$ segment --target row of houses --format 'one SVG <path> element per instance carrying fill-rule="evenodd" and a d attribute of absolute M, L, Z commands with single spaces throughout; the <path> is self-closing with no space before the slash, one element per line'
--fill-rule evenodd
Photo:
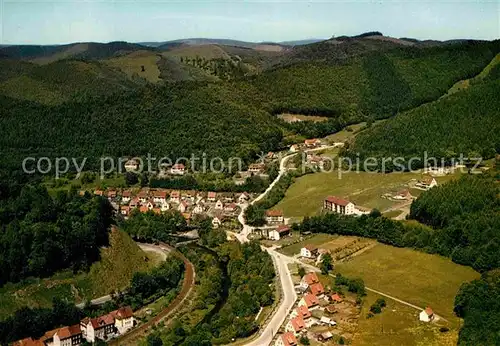
<path fill-rule="evenodd" d="M 58 328 L 47 332 L 39 339 L 28 338 L 17 341 L 12 344 L 15 346 L 77 346 L 85 342 L 94 343 L 100 340 L 105 341 L 115 338 L 125 333 L 135 325 L 135 321 L 132 309 L 127 306 L 111 312 L 105 315 L 94 318 L 87 317 L 75 325 Z"/>
<path fill-rule="evenodd" d="M 330 303 L 329 305 L 324 308 L 328 313 L 332 314 L 336 312 L 335 304 L 342 302 L 342 298 L 337 293 L 327 294 L 316 273 L 312 272 L 304 275 L 296 289 L 299 293 L 303 293 L 298 302 L 296 307 L 290 313 L 289 318 L 284 328 L 285 332 L 277 337 L 274 346 L 293 346 L 298 345 L 297 339 L 306 333 L 309 328 L 315 325 L 335 326 L 336 322 L 331 318 L 324 316 L 317 318 L 313 316 L 313 311 L 321 308 L 319 299 L 323 299 Z M 332 333 L 326 332 L 318 335 L 318 340 L 325 341 L 332 337 Z"/>
<path fill-rule="evenodd" d="M 169 173 L 172 175 L 184 175 L 187 171 L 187 169 L 185 165 L 181 163 L 177 163 L 170 166 L 166 165 L 162 168 L 160 175 L 164 175 Z M 139 160 L 134 159 L 130 159 L 125 163 L 124 167 L 127 172 L 133 172 L 140 173 L 141 169 L 141 165 Z"/>

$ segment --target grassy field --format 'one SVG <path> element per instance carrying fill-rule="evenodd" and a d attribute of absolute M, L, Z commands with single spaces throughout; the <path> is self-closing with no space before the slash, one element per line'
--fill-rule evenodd
<path fill-rule="evenodd" d="M 439 322 L 439 324 L 429 324 L 418 321 L 418 311 L 412 308 L 389 299 L 385 299 L 387 305 L 380 314 L 368 319 L 366 317 L 371 305 L 381 296 L 374 293 L 368 292 L 363 304 L 362 311 L 359 321 L 357 332 L 352 341 L 352 346 L 415 346 L 419 345 L 442 346 L 449 346 L 456 345 L 458 337 L 457 329 L 453 328 L 448 332 L 444 333 L 439 332 L 440 326 L 450 326 L 444 322 Z"/>
<path fill-rule="evenodd" d="M 335 195 L 339 197 L 345 198 L 353 202 L 357 205 L 369 208 L 376 208 L 383 211 L 399 203 L 382 197 L 386 193 L 395 193 L 403 189 L 408 188 L 408 184 L 413 179 L 418 180 L 423 176 L 419 173 L 393 173 L 387 174 L 360 172 L 351 172 L 340 175 L 336 172 L 322 172 L 318 173 L 306 175 L 297 179 L 290 187 L 287 191 L 284 199 L 273 208 L 283 210 L 285 216 L 296 218 L 315 215 L 321 211 L 324 198 L 330 195 Z M 452 179 L 456 175 L 450 175 L 442 177 L 435 178 L 439 184 Z"/>
<path fill-rule="evenodd" d="M 303 240 L 291 245 L 282 248 L 279 251 L 289 256 L 295 255 L 299 253 L 301 248 L 309 244 L 318 246 L 338 238 L 338 236 L 323 234 L 316 234 L 311 237 L 307 237 Z"/>
<path fill-rule="evenodd" d="M 38 307 L 36 306 L 47 307 L 51 305 L 53 297 L 60 297 L 77 303 L 81 301 L 106 295 L 114 291 L 121 290 L 127 286 L 134 272 L 147 270 L 158 264 L 158 255 L 151 256 L 142 251 L 132 240 L 128 235 L 120 231 L 113 231 L 110 235 L 110 247 L 101 249 L 101 260 L 93 264 L 89 272 L 74 275 L 71 271 L 60 272 L 48 279 L 30 279 L 18 284 L 8 284 L 0 288 L 0 319 L 4 318 L 23 306 Z"/>
<path fill-rule="evenodd" d="M 479 277 L 479 273 L 470 268 L 456 264 L 445 258 L 436 255 L 432 255 L 404 248 L 397 248 L 381 244 L 377 245 L 346 262 L 336 264 L 335 270 L 348 277 L 362 277 L 367 286 L 421 307 L 431 306 L 437 314 L 455 324 L 459 321 L 453 313 L 454 298 L 461 284 Z"/>
<path fill-rule="evenodd" d="M 153 83 L 160 82 L 160 70 L 158 69 L 157 62 L 161 59 L 155 52 L 147 51 L 137 51 L 123 56 L 101 61 L 110 66 L 118 69 L 124 72 L 127 76 L 131 78 L 135 75 L 145 79 Z M 142 66 L 144 66 L 144 71 L 142 71 Z"/>

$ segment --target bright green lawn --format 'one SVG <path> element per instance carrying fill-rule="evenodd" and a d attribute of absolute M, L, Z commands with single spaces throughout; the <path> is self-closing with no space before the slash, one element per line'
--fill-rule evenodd
<path fill-rule="evenodd" d="M 380 174 L 382 173 L 353 172 L 345 173 L 340 175 L 336 172 L 329 173 L 325 172 L 309 174 L 297 179 L 290 187 L 287 191 L 284 199 L 273 208 L 283 210 L 285 217 L 300 217 L 316 215 L 321 211 L 324 199 L 329 195 L 333 195 L 350 200 L 357 205 L 369 208 L 376 208 L 382 211 L 398 203 L 382 197 L 386 193 L 395 193 L 408 187 L 407 184 L 413 179 L 419 180 L 422 176 L 420 173 L 400 173 Z M 442 177 L 436 177 L 438 184 L 442 183 L 453 178 L 454 174 Z"/>
<path fill-rule="evenodd" d="M 397 248 L 378 243 L 376 246 L 356 256 L 348 262 L 336 264 L 335 270 L 348 277 L 361 277 L 365 282 L 366 286 L 406 301 L 420 307 L 431 306 L 437 314 L 456 324 L 457 320 L 453 312 L 454 298 L 461 284 L 478 278 L 480 275 L 471 268 L 459 265 L 446 258 L 405 248 Z"/>
<path fill-rule="evenodd" d="M 445 333 L 439 332 L 439 326 L 445 326 L 451 327 L 447 323 L 431 324 L 420 322 L 418 318 L 419 311 L 407 306 L 386 298 L 385 299 L 387 305 L 380 314 L 368 319 L 366 317 L 371 305 L 379 298 L 385 298 L 374 293 L 369 292 L 365 298 L 362 309 L 357 332 L 353 338 L 352 345 L 357 346 L 415 346 L 419 345 L 436 346 L 452 346 L 456 345 L 458 334 L 457 329 L 453 328 L 449 332 Z"/>
<path fill-rule="evenodd" d="M 292 256 L 300 253 L 300 249 L 306 245 L 310 244 L 319 246 L 332 240 L 339 236 L 324 234 L 316 234 L 311 237 L 307 237 L 306 239 L 292 245 L 287 246 L 280 249 L 279 251 L 289 256 Z"/>

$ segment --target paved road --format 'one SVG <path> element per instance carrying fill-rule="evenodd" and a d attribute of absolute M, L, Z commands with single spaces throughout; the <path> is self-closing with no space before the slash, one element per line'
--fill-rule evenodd
<path fill-rule="evenodd" d="M 167 256 L 167 254 L 171 251 L 167 247 L 159 245 L 140 243 L 136 242 L 137 245 L 144 251 L 149 251 L 157 253 L 162 256 L 162 260 L 166 260 Z M 91 305 L 102 305 L 106 303 L 107 302 L 112 300 L 112 296 L 110 295 L 107 295 L 94 299 L 91 300 Z M 83 308 L 85 304 L 84 302 L 81 303 L 76 305 L 76 307 L 81 308 Z"/>

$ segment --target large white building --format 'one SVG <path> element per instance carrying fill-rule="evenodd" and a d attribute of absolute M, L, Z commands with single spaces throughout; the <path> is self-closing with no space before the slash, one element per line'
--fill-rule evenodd
<path fill-rule="evenodd" d="M 355 204 L 347 200 L 334 196 L 328 196 L 324 201 L 323 209 L 327 211 L 334 212 L 345 215 L 351 215 L 355 214 Z"/>

